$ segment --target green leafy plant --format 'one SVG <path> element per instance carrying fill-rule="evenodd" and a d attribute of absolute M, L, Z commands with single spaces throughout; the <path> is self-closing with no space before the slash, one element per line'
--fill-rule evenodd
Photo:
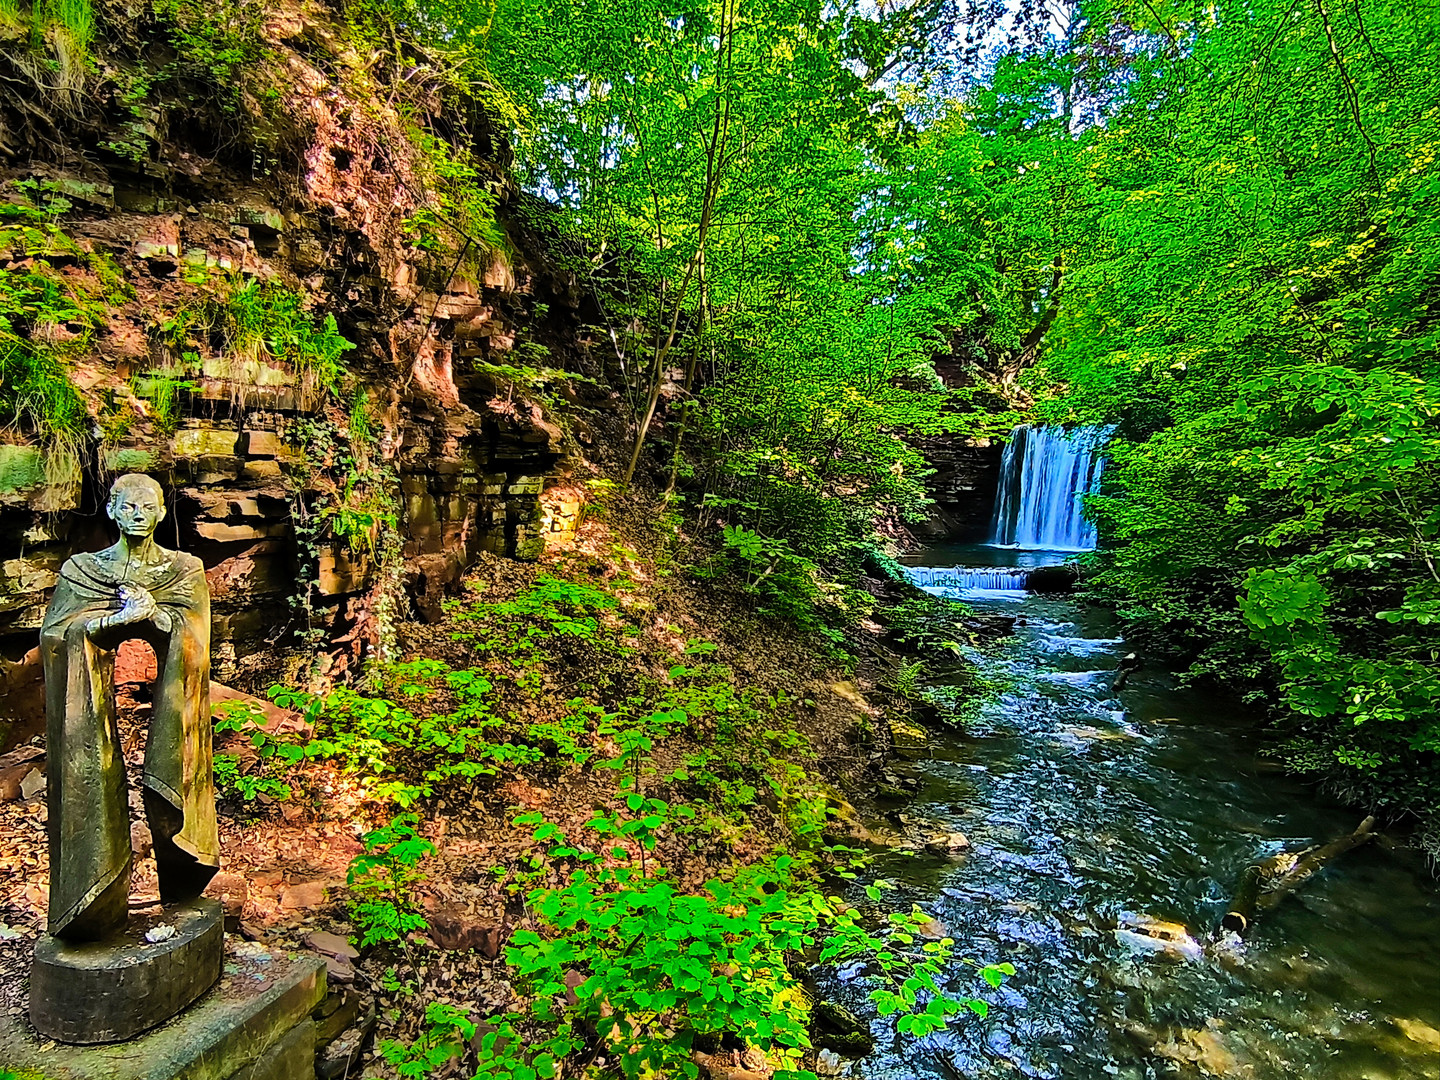
<path fill-rule="evenodd" d="M 106 149 L 135 164 L 150 159 L 153 130 L 150 123 L 150 110 L 154 108 L 151 97 L 156 87 L 166 76 L 164 72 L 154 72 L 142 65 L 134 69 L 116 71 L 113 76 L 115 100 L 126 114 L 126 119 L 102 144 Z"/>
<path fill-rule="evenodd" d="M 400 700 L 363 693 L 353 687 L 339 687 L 321 696 L 286 687 L 274 687 L 270 694 L 280 707 L 301 710 L 314 729 L 313 736 L 289 752 L 297 759 L 327 762 L 359 778 L 376 798 L 407 808 L 443 787 L 499 774 L 502 770 L 540 761 L 546 753 L 540 744 L 554 740 L 559 731 L 545 724 L 515 737 L 534 741 L 519 741 L 501 736 L 507 720 L 494 712 L 489 698 L 494 685 L 482 672 L 452 669 L 440 661 L 421 660 L 378 667 L 375 672 L 384 690 Z M 589 756 L 573 739 L 578 732 L 571 729 L 572 759 Z M 590 711 L 577 708 L 577 716 L 588 717 Z"/>
<path fill-rule="evenodd" d="M 233 286 L 224 304 L 224 324 L 228 347 L 245 360 L 263 356 L 290 363 L 310 385 L 327 392 L 336 392 L 347 372 L 340 359 L 355 345 L 340 335 L 334 314 L 327 314 L 318 325 L 304 308 L 302 295 L 276 283 L 249 278 Z"/>
<path fill-rule="evenodd" d="M 295 740 L 273 736 L 265 725 L 265 717 L 256 705 L 247 701 L 238 700 L 218 703 L 213 709 L 215 720 L 214 729 L 217 734 L 237 733 L 246 738 L 255 754 L 255 761 L 249 769 L 241 771 L 241 758 L 235 754 L 221 753 L 214 755 L 214 773 L 217 786 L 221 791 L 233 791 L 246 801 L 253 801 L 260 795 L 279 800 L 290 799 L 294 793 L 291 784 L 284 778 L 286 773 L 304 758 L 304 750 Z"/>
<path fill-rule="evenodd" d="M 122 276 L 109 257 L 82 249 L 59 223 L 72 206 L 57 183 L 27 179 L 10 183 L 17 200 L 0 201 L 0 250 L 18 260 L 14 266 L 0 271 L 0 423 L 44 446 L 44 480 L 50 484 L 72 484 L 80 481 L 85 443 L 91 424 L 91 407 L 71 378 L 71 365 L 89 349 L 95 333 L 104 326 L 108 304 L 121 300 L 129 292 Z"/>
<path fill-rule="evenodd" d="M 972 996 L 955 997 L 945 992 L 946 971 L 955 944 L 938 921 L 917 906 L 905 913 L 889 914 L 889 932 L 880 940 L 853 920 L 840 920 L 821 953 L 821 962 L 865 958 L 873 971 L 872 980 L 879 985 L 869 993 L 882 1017 L 897 1016 L 897 1031 L 919 1038 L 944 1028 L 949 1018 L 965 1011 L 986 1018 L 990 1007 L 986 1000 Z M 987 985 L 996 989 L 1017 970 L 1008 962 L 986 966 L 967 961 Z M 887 882 L 866 885 L 866 894 L 873 903 L 881 901 Z"/>
<path fill-rule="evenodd" d="M 925 661 L 906 662 L 902 661 L 894 676 L 893 687 L 896 694 L 907 699 L 914 699 L 920 696 L 922 686 L 921 681 L 925 674 Z"/>
<path fill-rule="evenodd" d="M 479 169 L 466 148 L 440 138 L 428 130 L 413 128 L 408 132 L 421 169 L 427 180 L 429 204 L 417 210 L 406 222 L 415 237 L 417 246 L 426 251 L 454 250 L 464 246 L 481 260 L 505 250 L 509 244 L 494 213 L 499 197 L 482 182 Z M 440 238 L 448 232 L 448 243 Z"/>
<path fill-rule="evenodd" d="M 424 860 L 435 853 L 435 846 L 416 832 L 419 816 L 408 814 L 395 817 L 388 825 L 363 836 L 364 852 L 353 859 L 347 871 L 347 884 L 355 898 L 351 904 L 351 914 L 360 930 L 360 947 L 381 943 L 392 943 L 404 947 L 409 934 L 426 929 L 427 922 L 416 910 L 415 887 L 428 876 L 420 867 Z"/>
<path fill-rule="evenodd" d="M 206 88 L 210 96 L 226 113 L 237 117 L 243 114 L 244 91 L 265 53 L 262 31 L 265 7 L 254 0 L 219 0 L 215 3 L 203 3 L 199 0 L 156 0 L 155 11 L 166 22 L 170 39 L 178 57 L 174 72 L 197 82 Z"/>
<path fill-rule="evenodd" d="M 722 548 L 708 564 L 695 570 L 700 577 L 713 577 L 732 571 L 738 574 L 746 591 L 756 597 L 762 612 L 791 621 L 833 643 L 843 641 L 843 634 L 838 627 L 854 620 L 866 607 L 857 593 L 826 581 L 817 564 L 795 552 L 791 544 L 783 538 L 767 537 L 741 525 L 724 525 L 722 532 Z"/>
<path fill-rule="evenodd" d="M 238 756 L 220 753 L 213 757 L 213 774 L 217 790 L 223 793 L 233 792 L 245 801 L 253 801 L 261 795 L 279 801 L 289 799 L 294 792 L 289 784 L 273 776 L 242 772 Z"/>
<path fill-rule="evenodd" d="M 157 433 L 164 435 L 174 434 L 180 418 L 180 393 L 185 392 L 195 392 L 199 385 L 192 380 L 178 379 L 167 373 L 153 373 L 150 385 L 150 397 L 151 417 Z"/>
<path fill-rule="evenodd" d="M 631 791 L 624 798 L 625 813 L 617 814 L 597 812 L 585 826 L 603 837 L 611 837 L 616 841 L 632 841 L 638 852 L 641 879 L 648 873 L 647 853 L 653 851 L 662 830 L 692 820 L 695 815 L 693 808 L 685 805 L 672 805 L 664 800 L 652 797 L 648 798 L 636 791 Z M 629 859 L 629 852 L 623 845 L 610 848 L 611 857 L 617 859 Z M 517 818 L 517 824 L 526 823 Z"/>
<path fill-rule="evenodd" d="M 947 1018 L 965 1010 L 984 1015 L 989 1005 L 980 998 L 950 999 L 940 987 L 954 942 L 932 932 L 933 921 L 919 911 L 893 918 L 890 930 L 878 938 L 863 928 L 853 909 L 791 879 L 792 859 L 781 856 L 771 870 L 747 874 L 731 884 L 712 880 L 701 894 L 686 895 L 664 880 L 664 869 L 631 869 L 627 854 L 569 846 L 557 828 L 538 815 L 522 815 L 515 823 L 532 827 L 537 842 L 555 841 L 549 856 L 577 864 L 566 887 L 534 890 L 529 900 L 543 928 L 516 932 L 506 957 L 533 997 L 529 1014 L 554 1032 L 546 1039 L 509 1052 L 535 1068 L 575 1051 L 589 1030 L 627 1078 L 649 1074 L 697 1076 L 691 1052 L 698 1037 L 723 1035 L 763 1049 L 780 1065 L 779 1074 L 798 1075 L 799 1059 L 810 1044 L 805 1028 L 809 1004 L 788 968 L 788 956 L 823 942 L 826 958 L 867 959 L 878 965 L 873 998 L 884 1016 L 899 1014 L 902 1031 L 920 1036 L 943 1026 Z M 614 818 L 599 816 L 587 826 L 607 839 L 620 833 Z M 993 987 L 1014 968 L 1003 965 L 982 968 L 981 977 Z M 665 807 L 632 832 L 661 827 L 671 808 Z M 637 815 L 657 808 L 634 795 L 626 806 Z M 585 975 L 581 982 L 566 978 L 573 970 Z M 525 1018 L 518 1014 L 506 1018 L 512 1025 Z"/>
<path fill-rule="evenodd" d="M 404 1080 L 418 1080 L 445 1066 L 461 1055 L 477 1031 L 477 1026 L 463 1009 L 441 1002 L 431 1002 L 426 1007 L 424 1032 L 409 1044 L 396 1040 L 382 1040 L 379 1045 L 380 1055 L 396 1069 L 396 1074 Z"/>
<path fill-rule="evenodd" d="M 452 616 L 462 628 L 455 633 L 455 639 L 470 643 L 488 655 L 504 658 L 511 666 L 512 676 L 518 686 L 532 690 L 539 686 L 540 668 L 551 649 L 568 637 L 604 648 L 615 647 L 601 630 L 601 616 L 619 606 L 616 598 L 599 585 L 570 581 L 542 573 L 528 589 L 511 600 L 450 607 Z"/>

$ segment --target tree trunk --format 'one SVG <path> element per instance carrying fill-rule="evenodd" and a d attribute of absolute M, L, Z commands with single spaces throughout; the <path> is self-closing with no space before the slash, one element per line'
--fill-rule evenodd
<path fill-rule="evenodd" d="M 1375 817 L 1366 818 L 1354 832 L 1320 847 L 1315 847 L 1296 853 L 1283 853 L 1246 868 L 1241 874 L 1233 900 L 1221 923 L 1222 929 L 1243 936 L 1263 914 L 1272 909 L 1336 858 L 1375 837 Z"/>

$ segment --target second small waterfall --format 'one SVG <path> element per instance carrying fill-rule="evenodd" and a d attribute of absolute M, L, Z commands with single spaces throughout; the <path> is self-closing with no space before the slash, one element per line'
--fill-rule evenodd
<path fill-rule="evenodd" d="M 1097 450 L 1109 433 L 1105 428 L 1079 428 L 1072 431 L 1052 426 L 1023 426 L 1015 428 L 1003 454 L 993 522 L 992 540 L 995 544 L 1055 550 L 1092 550 L 1096 545 L 1095 527 L 1081 516 L 1081 496 L 1097 489 L 1105 460 Z"/>
<path fill-rule="evenodd" d="M 967 567 L 957 566 L 952 568 L 938 567 L 915 567 L 907 569 L 907 576 L 912 583 L 922 588 L 943 590 L 956 589 L 964 591 L 979 590 L 1021 592 L 1026 590 L 1029 570 L 1025 568 L 1003 567 Z"/>

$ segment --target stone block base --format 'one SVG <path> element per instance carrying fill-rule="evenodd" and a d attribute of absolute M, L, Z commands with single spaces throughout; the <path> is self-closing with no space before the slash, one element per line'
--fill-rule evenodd
<path fill-rule="evenodd" d="M 311 1019 L 307 1019 L 295 1025 L 253 1063 L 242 1068 L 231 1080 L 312 1080 L 316 1069 L 316 1025 Z"/>
<path fill-rule="evenodd" d="M 315 1065 L 315 1026 L 309 1015 L 325 996 L 324 963 L 315 957 L 267 951 L 248 943 L 228 943 L 221 981 L 184 1012 L 156 1028 L 129 1041 L 99 1046 L 61 1045 L 41 1035 L 20 1016 L 0 1014 L 0 1075 L 9 1070 L 22 1076 L 35 1075 L 51 1080 L 313 1080 Z"/>
<path fill-rule="evenodd" d="M 203 899 L 167 908 L 146 919 L 132 918 L 129 925 L 115 937 L 98 942 L 71 943 L 45 935 L 36 945 L 31 975 L 31 1020 L 38 1031 L 62 1042 L 84 1044 L 115 1042 L 133 1038 L 181 1012 L 215 983 L 222 973 L 223 931 L 220 903 Z M 167 926 L 173 936 L 151 944 L 145 934 Z"/>

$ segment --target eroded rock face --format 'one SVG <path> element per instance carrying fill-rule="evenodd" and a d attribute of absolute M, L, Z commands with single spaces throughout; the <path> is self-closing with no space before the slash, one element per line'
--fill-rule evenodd
<path fill-rule="evenodd" d="M 227 290 L 255 281 L 297 293 L 316 323 L 330 315 L 352 348 L 344 354 L 349 393 L 364 392 L 376 427 L 375 449 L 355 470 L 393 495 L 403 565 L 399 578 L 420 617 L 438 616 L 442 598 L 481 551 L 525 559 L 574 540 L 584 492 L 574 480 L 581 442 L 592 458 L 620 440 L 611 395 L 590 382 L 594 408 L 576 438 L 503 374 L 524 344 L 556 367 L 604 383 L 615 357 L 587 328 L 603 323 L 596 303 L 571 273 L 550 266 L 541 243 L 513 210 L 524 201 L 508 176 L 508 153 L 476 108 L 452 117 L 437 97 L 433 115 L 467 136 L 482 180 L 496 196 L 503 250 L 442 250 L 418 243 L 407 223 L 425 202 L 418 152 L 388 95 L 356 88 L 335 75 L 345 36 L 319 13 L 276 6 L 265 32 L 271 80 L 281 97 L 268 138 L 217 154 L 179 111 L 155 110 L 142 161 L 69 153 L 64 147 L 105 145 L 109 118 L 97 112 L 62 121 L 46 138 L 0 145 L 0 198 L 19 198 L 9 181 L 35 178 L 71 199 L 60 224 L 79 250 L 103 257 L 123 277 L 124 289 L 105 288 L 105 320 L 71 366 L 96 423 L 78 457 L 0 442 L 0 656 L 14 662 L 31 647 L 61 563 L 74 552 L 102 547 L 112 539 L 98 510 L 101 493 L 116 473 L 139 470 L 162 480 L 171 506 L 162 541 L 200 556 L 213 597 L 215 672 L 244 685 L 246 671 L 263 669 L 295 623 L 297 591 L 314 575 L 304 602 L 332 639 L 371 633 L 377 575 L 375 550 L 305 524 L 318 492 L 343 480 L 331 451 L 317 448 L 310 423 L 343 427 L 348 406 L 265 348 L 235 349 L 198 335 L 184 375 L 166 382 L 183 357 L 167 322 Z M 18 265 L 19 252 L 0 251 L 0 271 Z M 13 715 L 0 686 L 0 722 Z M 176 406 L 165 416 L 159 402 L 169 392 Z M 533 205 L 525 220 L 544 218 Z"/>
<path fill-rule="evenodd" d="M 927 480 L 927 488 L 935 503 L 932 517 L 915 531 L 923 536 L 979 542 L 988 540 L 1003 447 L 998 441 L 983 439 L 968 440 L 944 438 L 925 441 L 923 451 L 936 472 Z"/>
<path fill-rule="evenodd" d="M 983 542 L 990 538 L 992 516 L 1000 475 L 1003 445 L 998 439 L 962 437 L 946 434 L 922 438 L 918 445 L 934 471 L 925 484 L 934 503 L 929 520 L 913 528 L 919 537 L 936 540 Z M 985 403 L 997 411 L 1015 404 L 1005 398 L 996 363 L 981 342 L 957 339 L 951 341 L 949 351 L 933 357 L 937 375 L 949 390 L 986 388 L 975 404 Z"/>
<path fill-rule="evenodd" d="M 264 395 L 264 410 L 235 406 L 233 380 L 206 381 L 186 404 L 188 412 L 171 436 L 158 438 L 143 430 L 98 454 L 97 468 L 77 482 L 46 483 L 44 453 L 36 446 L 0 446 L 0 639 L 16 657 L 30 646 L 62 563 L 70 554 L 109 540 L 94 506 L 100 476 L 115 469 L 142 470 L 164 482 L 174 515 L 165 539 L 201 556 L 214 597 L 217 670 L 228 674 L 227 663 L 273 644 L 277 628 L 289 621 L 301 559 L 312 558 L 316 576 L 312 603 L 343 619 L 346 601 L 365 592 L 374 582 L 373 558 L 325 537 L 314 552 L 302 550 L 295 528 L 298 505 L 306 496 L 307 450 L 293 441 L 296 425 L 307 413 L 286 389 Z M 580 505 L 574 497 L 541 502 L 541 494 L 568 471 L 560 429 L 497 418 L 464 406 L 416 408 L 397 402 L 393 453 L 376 467 L 390 469 L 409 584 L 418 587 L 421 612 L 438 612 L 438 600 L 480 551 L 532 559 L 548 545 L 572 540 Z"/>

